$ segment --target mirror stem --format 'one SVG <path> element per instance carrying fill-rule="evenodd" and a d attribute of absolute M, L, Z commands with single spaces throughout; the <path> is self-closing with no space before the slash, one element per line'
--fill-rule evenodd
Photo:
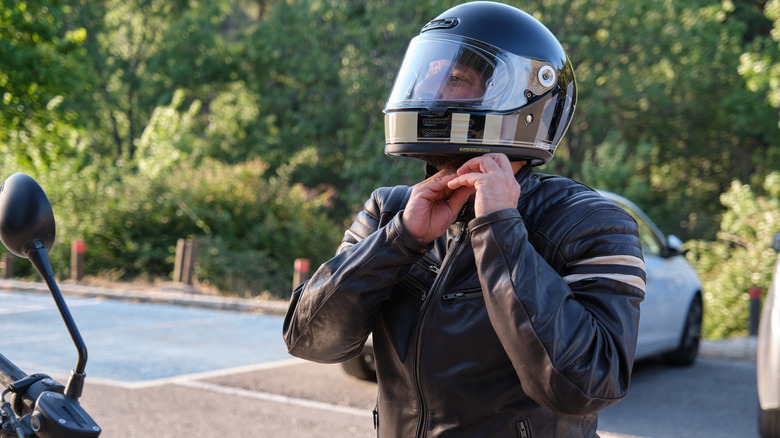
<path fill-rule="evenodd" d="M 47 252 L 42 242 L 36 240 L 34 248 L 31 248 L 28 254 L 29 259 L 39 273 L 44 279 L 47 285 L 77 349 L 78 355 L 78 361 L 65 390 L 65 394 L 76 400 L 80 397 L 83 389 L 87 356 L 87 351 L 86 346 L 82 338 L 60 290 L 56 283 Z"/>

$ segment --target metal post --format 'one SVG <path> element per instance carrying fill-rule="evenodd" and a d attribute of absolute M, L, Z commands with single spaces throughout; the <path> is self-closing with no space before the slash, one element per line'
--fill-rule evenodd
<path fill-rule="evenodd" d="M 194 276 L 194 267 L 197 256 L 197 244 L 195 241 L 182 239 L 178 239 L 175 259 L 174 276 L 173 281 L 192 285 Z"/>
<path fill-rule="evenodd" d="M 188 285 L 192 285 L 194 276 L 194 269 L 197 256 L 197 242 L 192 240 L 188 240 L 185 245 L 183 270 L 182 277 L 182 282 Z"/>
<path fill-rule="evenodd" d="M 749 326 L 749 336 L 758 336 L 761 307 L 761 297 L 764 291 L 759 287 L 751 287 L 749 290 L 750 303 Z"/>
<path fill-rule="evenodd" d="M 178 239 L 177 244 L 175 256 L 175 261 L 173 281 L 176 282 L 182 282 L 183 265 L 184 259 L 184 254 L 186 243 L 185 239 Z"/>
<path fill-rule="evenodd" d="M 2 272 L 2 277 L 5 279 L 9 279 L 13 278 L 13 260 L 14 256 L 5 252 L 0 259 L 0 269 Z"/>

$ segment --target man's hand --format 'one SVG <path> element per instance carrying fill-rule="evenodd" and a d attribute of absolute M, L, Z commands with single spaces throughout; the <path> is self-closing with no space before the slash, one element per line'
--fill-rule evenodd
<path fill-rule="evenodd" d="M 469 187 L 449 188 L 447 183 L 459 176 L 454 171 L 444 169 L 422 182 L 414 186 L 409 200 L 403 212 L 402 220 L 407 230 L 421 243 L 427 244 L 444 234 L 449 226 L 455 221 L 460 210 L 474 190 Z"/>
<path fill-rule="evenodd" d="M 475 205 L 475 216 L 481 216 L 496 211 L 508 208 L 516 208 L 521 192 L 520 186 L 513 175 L 522 167 L 522 163 L 511 163 L 505 154 L 491 153 L 471 159 L 457 170 L 458 178 L 449 179 L 447 185 L 449 189 L 454 190 L 469 189 L 472 194 L 476 190 Z"/>

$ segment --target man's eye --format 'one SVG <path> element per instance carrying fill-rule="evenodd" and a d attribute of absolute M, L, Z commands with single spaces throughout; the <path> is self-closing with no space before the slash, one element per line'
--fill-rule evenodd
<path fill-rule="evenodd" d="M 466 83 L 465 79 L 459 76 L 453 75 L 452 74 L 449 78 L 448 82 L 454 85 L 457 85 Z"/>

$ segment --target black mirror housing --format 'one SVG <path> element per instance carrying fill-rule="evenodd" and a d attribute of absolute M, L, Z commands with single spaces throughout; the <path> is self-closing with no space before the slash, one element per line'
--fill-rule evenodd
<path fill-rule="evenodd" d="M 55 239 L 56 231 L 54 215 L 51 205 L 43 190 L 33 178 L 22 173 L 16 173 L 7 178 L 0 188 L 0 239 L 8 250 L 19 257 L 27 258 L 30 252 L 42 244 L 47 251 L 51 250 Z"/>

